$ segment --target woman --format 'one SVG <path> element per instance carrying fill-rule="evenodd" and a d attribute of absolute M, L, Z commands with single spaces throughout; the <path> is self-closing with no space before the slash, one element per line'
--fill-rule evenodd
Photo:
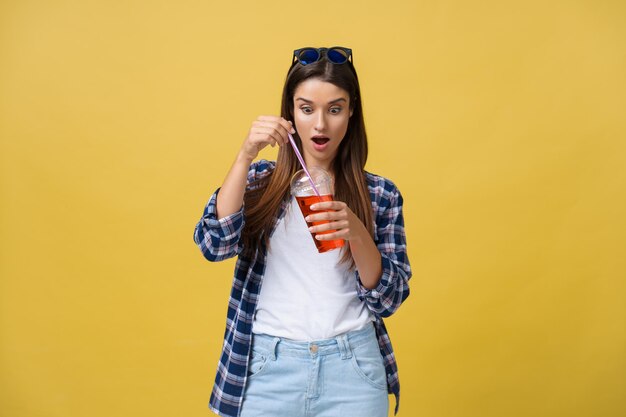
<path fill-rule="evenodd" d="M 238 255 L 228 311 L 224 343 L 209 407 L 222 416 L 338 416 L 387 417 L 388 392 L 396 395 L 396 413 L 398 408 L 399 386 L 396 362 L 383 319 L 393 314 L 409 294 L 408 282 L 411 272 L 406 250 L 401 194 L 391 181 L 364 171 L 368 151 L 359 85 L 350 48 L 334 47 L 297 49 L 283 89 L 281 116 L 261 116 L 254 122 L 221 188 L 212 195 L 195 230 L 194 240 L 209 261 L 218 261 Z M 313 205 L 315 212 L 304 220 L 290 194 L 290 179 L 300 168 L 287 134 L 292 134 L 308 167 L 319 167 L 329 172 L 334 181 L 334 200 Z M 343 249 L 317 253 L 311 234 L 318 240 L 345 239 Z M 254 162 L 260 150 L 269 145 L 280 146 L 276 163 L 263 160 Z M 321 219 L 329 222 L 312 226 Z"/>

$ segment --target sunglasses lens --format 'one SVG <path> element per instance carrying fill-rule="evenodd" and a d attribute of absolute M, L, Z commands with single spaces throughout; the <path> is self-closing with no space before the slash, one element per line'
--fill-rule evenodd
<path fill-rule="evenodd" d="M 327 57 L 330 62 L 337 64 L 341 64 L 345 63 L 348 59 L 349 57 L 347 52 L 341 49 L 337 49 L 333 48 L 327 51 Z"/>
<path fill-rule="evenodd" d="M 303 66 L 304 65 L 310 64 L 317 61 L 319 58 L 319 52 L 316 50 L 311 48 L 307 48 L 300 51 L 297 57 Z"/>

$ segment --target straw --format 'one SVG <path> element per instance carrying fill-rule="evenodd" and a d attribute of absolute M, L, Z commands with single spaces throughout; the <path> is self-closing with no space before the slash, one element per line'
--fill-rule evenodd
<path fill-rule="evenodd" d="M 312 187 L 315 193 L 318 197 L 322 197 L 321 196 L 315 185 L 313 180 L 307 168 L 303 158 L 297 147 L 297 146 L 291 134 L 288 131 L 288 134 L 289 140 L 294 151 L 304 171 L 307 176 Z"/>

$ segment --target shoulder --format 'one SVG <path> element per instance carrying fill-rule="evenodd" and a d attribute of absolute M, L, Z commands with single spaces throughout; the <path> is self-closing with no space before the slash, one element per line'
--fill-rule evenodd
<path fill-rule="evenodd" d="M 377 228 L 384 228 L 392 222 L 399 225 L 403 224 L 402 216 L 403 204 L 403 198 L 397 186 L 390 179 L 365 171 L 371 202 Z M 375 239 L 378 240 L 378 233 L 375 229 Z"/>
<path fill-rule="evenodd" d="M 250 171 L 253 171 L 257 173 L 270 172 L 275 168 L 276 162 L 263 159 L 251 163 L 250 167 Z"/>
<path fill-rule="evenodd" d="M 270 161 L 262 159 L 252 163 L 249 168 L 248 175 L 248 183 L 260 180 L 268 176 L 274 170 L 276 165 L 275 161 Z"/>
<path fill-rule="evenodd" d="M 383 201 L 394 203 L 401 203 L 402 199 L 401 193 L 395 184 L 388 178 L 365 171 L 366 179 L 372 201 L 382 202 Z"/>

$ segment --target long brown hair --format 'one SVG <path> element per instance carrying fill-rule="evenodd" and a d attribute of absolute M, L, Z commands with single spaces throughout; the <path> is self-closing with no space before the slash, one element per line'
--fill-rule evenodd
<path fill-rule="evenodd" d="M 358 77 L 351 61 L 339 65 L 328 62 L 325 57 L 314 63 L 303 66 L 295 60 L 288 72 L 282 94 L 281 115 L 286 120 L 294 121 L 294 106 L 293 99 L 296 89 L 300 83 L 308 79 L 316 79 L 333 84 L 349 93 L 350 107 L 353 113 L 349 120 L 347 132 L 338 149 L 337 154 L 333 162 L 335 199 L 346 203 L 373 236 L 374 224 L 372 207 L 364 169 L 368 153 L 368 149 Z M 243 256 L 252 257 L 258 248 L 269 247 L 269 237 L 281 204 L 289 198 L 291 177 L 300 169 L 298 161 L 290 146 L 286 145 L 279 149 L 275 170 L 268 176 L 249 187 L 244 196 L 245 222 L 242 236 Z M 349 245 L 345 245 L 341 261 L 354 265 L 349 249 Z M 293 137 L 300 151 L 302 152 L 302 142 L 297 132 Z"/>

